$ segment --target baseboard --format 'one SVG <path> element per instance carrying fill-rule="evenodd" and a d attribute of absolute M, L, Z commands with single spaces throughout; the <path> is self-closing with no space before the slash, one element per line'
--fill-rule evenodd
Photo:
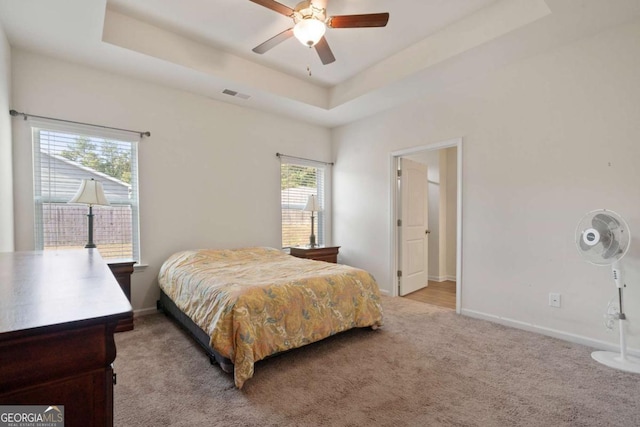
<path fill-rule="evenodd" d="M 384 296 L 389 296 L 391 295 L 389 291 L 385 289 L 379 289 L 380 293 L 386 295 Z"/>
<path fill-rule="evenodd" d="M 620 351 L 619 345 L 595 339 L 590 338 L 580 335 L 574 334 L 516 320 L 467 309 L 462 309 L 460 314 L 470 317 L 489 321 L 511 327 L 537 333 L 575 343 L 598 349 L 616 352 Z M 640 357 L 640 349 L 627 348 L 627 354 Z"/>
<path fill-rule="evenodd" d="M 437 282 L 454 281 L 455 283 L 456 279 L 456 276 L 446 275 L 444 276 L 428 276 L 428 280 L 431 281 Z"/>
<path fill-rule="evenodd" d="M 136 317 L 140 317 L 157 313 L 157 309 L 154 305 L 154 307 L 135 310 L 134 311 L 134 318 Z"/>

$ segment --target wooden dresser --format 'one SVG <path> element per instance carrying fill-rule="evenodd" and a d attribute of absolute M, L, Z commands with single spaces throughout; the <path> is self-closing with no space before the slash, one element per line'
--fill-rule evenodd
<path fill-rule="evenodd" d="M 107 262 L 110 269 L 123 291 L 130 303 L 131 301 L 131 275 L 134 271 L 134 267 L 135 261 L 129 260 L 108 260 Z M 132 330 L 134 329 L 133 312 L 125 318 L 120 320 L 116 329 L 116 332 L 120 332 Z"/>
<path fill-rule="evenodd" d="M 64 405 L 65 427 L 113 426 L 113 376 L 112 363 L 116 356 L 114 333 L 118 321 L 130 315 L 131 306 L 106 263 L 95 249 L 0 253 L 0 405 Z"/>
<path fill-rule="evenodd" d="M 290 248 L 290 254 L 296 257 L 316 260 L 334 263 L 337 263 L 337 259 L 339 251 L 339 246 L 328 247 L 322 246 L 318 246 L 313 248 L 307 247 L 294 247 Z"/>

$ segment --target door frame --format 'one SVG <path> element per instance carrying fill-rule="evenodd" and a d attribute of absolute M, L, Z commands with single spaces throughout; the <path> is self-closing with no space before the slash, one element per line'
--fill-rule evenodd
<path fill-rule="evenodd" d="M 398 191 L 399 193 L 397 176 L 398 164 L 398 159 L 403 156 L 423 151 L 430 151 L 444 149 L 452 147 L 457 147 L 457 198 L 456 227 L 457 231 L 456 244 L 456 313 L 461 314 L 461 292 L 463 280 L 462 273 L 462 243 L 463 239 L 462 220 L 462 176 L 463 164 L 462 160 L 463 148 L 463 141 L 461 137 L 430 144 L 394 151 L 390 153 L 390 187 L 389 185 L 391 219 L 390 228 L 390 250 L 389 257 L 391 269 L 392 281 L 392 296 L 397 298 L 398 294 L 399 284 L 397 274 L 399 267 L 398 229 L 397 222 L 399 218 L 398 211 Z"/>

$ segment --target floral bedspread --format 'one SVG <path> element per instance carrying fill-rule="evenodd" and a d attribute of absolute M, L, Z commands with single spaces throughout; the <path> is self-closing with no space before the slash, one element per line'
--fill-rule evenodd
<path fill-rule="evenodd" d="M 160 287 L 176 304 L 187 315 L 210 336 L 212 348 L 234 363 L 234 380 L 237 387 L 242 388 L 244 382 L 253 376 L 254 363 L 270 355 L 311 343 L 352 328 L 382 325 L 382 310 L 378 284 L 368 272 L 348 266 L 296 258 L 274 248 L 248 248 L 232 250 L 201 250 L 185 251 L 174 254 L 162 265 L 158 278 Z"/>

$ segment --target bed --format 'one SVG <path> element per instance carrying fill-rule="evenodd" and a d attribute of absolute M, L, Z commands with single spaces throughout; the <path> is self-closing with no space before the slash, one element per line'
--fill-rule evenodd
<path fill-rule="evenodd" d="M 363 270 L 348 266 L 292 257 L 279 249 L 259 248 L 181 251 L 170 256 L 161 267 L 158 278 L 161 294 L 158 307 L 176 319 L 206 350 L 212 362 L 217 362 L 226 372 L 233 372 L 236 387 L 241 388 L 245 382 L 253 376 L 255 362 L 276 354 L 312 343 L 349 329 L 369 327 L 376 329 L 382 325 L 382 312 L 379 288 L 372 275 Z"/>

